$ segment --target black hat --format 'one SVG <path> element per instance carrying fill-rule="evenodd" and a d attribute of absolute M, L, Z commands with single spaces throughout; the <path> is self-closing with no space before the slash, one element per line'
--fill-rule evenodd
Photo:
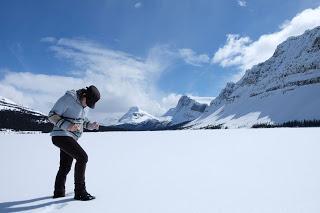
<path fill-rule="evenodd" d="M 85 88 L 87 89 L 86 96 L 86 102 L 87 106 L 88 106 L 93 109 L 95 108 L 95 104 L 100 98 L 100 93 L 98 89 L 93 85 L 90 86 Z"/>

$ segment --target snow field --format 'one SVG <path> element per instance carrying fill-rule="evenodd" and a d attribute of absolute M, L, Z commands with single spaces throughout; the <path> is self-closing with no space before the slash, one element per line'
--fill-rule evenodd
<path fill-rule="evenodd" d="M 88 192 L 94 195 L 98 198 L 89 202 L 73 201 L 73 168 L 68 176 L 66 188 L 69 196 L 59 199 L 51 199 L 55 175 L 58 169 L 59 151 L 52 143 L 49 134 L 0 134 L 0 167 L 2 171 L 0 177 L 0 212 L 64 212 L 171 213 L 189 213 L 194 212 L 207 213 L 217 212 L 221 213 L 280 212 L 301 212 L 316 213 L 320 212 L 320 133 L 319 128 L 302 128 L 296 129 L 283 128 L 279 129 L 247 129 L 141 132 L 122 132 L 84 133 L 79 142 L 89 155 L 86 177 Z"/>

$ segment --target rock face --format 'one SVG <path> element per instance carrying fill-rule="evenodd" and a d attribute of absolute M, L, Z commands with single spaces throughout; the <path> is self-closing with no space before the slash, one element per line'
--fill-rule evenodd
<path fill-rule="evenodd" d="M 207 106 L 209 105 L 200 103 L 193 99 L 187 96 L 182 96 L 179 100 L 177 106 L 168 110 L 163 116 L 163 117 L 167 117 L 170 121 L 171 125 L 174 125 L 191 121 L 199 117 L 205 110 Z"/>
<path fill-rule="evenodd" d="M 228 83 L 216 99 L 213 100 L 202 115 L 187 126 L 195 128 L 200 128 L 212 125 L 221 125 L 233 128 L 246 127 L 250 127 L 255 124 L 268 122 L 271 123 L 281 123 L 292 120 L 306 120 L 320 119 L 320 100 L 319 96 L 320 92 L 320 26 L 314 29 L 306 31 L 303 35 L 290 38 L 278 46 L 272 57 L 266 61 L 257 65 L 246 71 L 245 75 L 236 83 Z"/>

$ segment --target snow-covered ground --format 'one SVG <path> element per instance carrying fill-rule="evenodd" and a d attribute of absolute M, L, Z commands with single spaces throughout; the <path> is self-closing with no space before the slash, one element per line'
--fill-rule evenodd
<path fill-rule="evenodd" d="M 97 212 L 120 213 L 258 213 L 320 213 L 320 128 L 283 129 L 249 129 L 151 132 L 121 132 L 85 133 L 79 141 L 89 155 L 86 178 L 88 192 L 98 197 L 94 200 L 87 202 L 73 201 L 73 168 L 68 177 L 67 186 L 68 197 L 58 199 L 51 199 L 55 175 L 58 168 L 59 150 L 52 143 L 49 134 L 0 134 L 0 212 L 21 212 L 25 211 L 44 212 Z"/>

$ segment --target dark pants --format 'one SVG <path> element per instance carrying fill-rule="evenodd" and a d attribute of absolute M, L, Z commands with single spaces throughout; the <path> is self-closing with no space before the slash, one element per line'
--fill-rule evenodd
<path fill-rule="evenodd" d="M 71 169 L 73 159 L 76 159 L 75 170 L 74 175 L 75 191 L 81 191 L 85 190 L 85 176 L 86 164 L 88 160 L 88 157 L 86 153 L 78 143 L 78 142 L 71 137 L 67 136 L 52 136 L 52 140 L 53 144 L 60 148 L 60 164 L 58 172 L 56 176 L 55 183 L 55 193 L 65 193 L 65 184 L 67 175 Z"/>

